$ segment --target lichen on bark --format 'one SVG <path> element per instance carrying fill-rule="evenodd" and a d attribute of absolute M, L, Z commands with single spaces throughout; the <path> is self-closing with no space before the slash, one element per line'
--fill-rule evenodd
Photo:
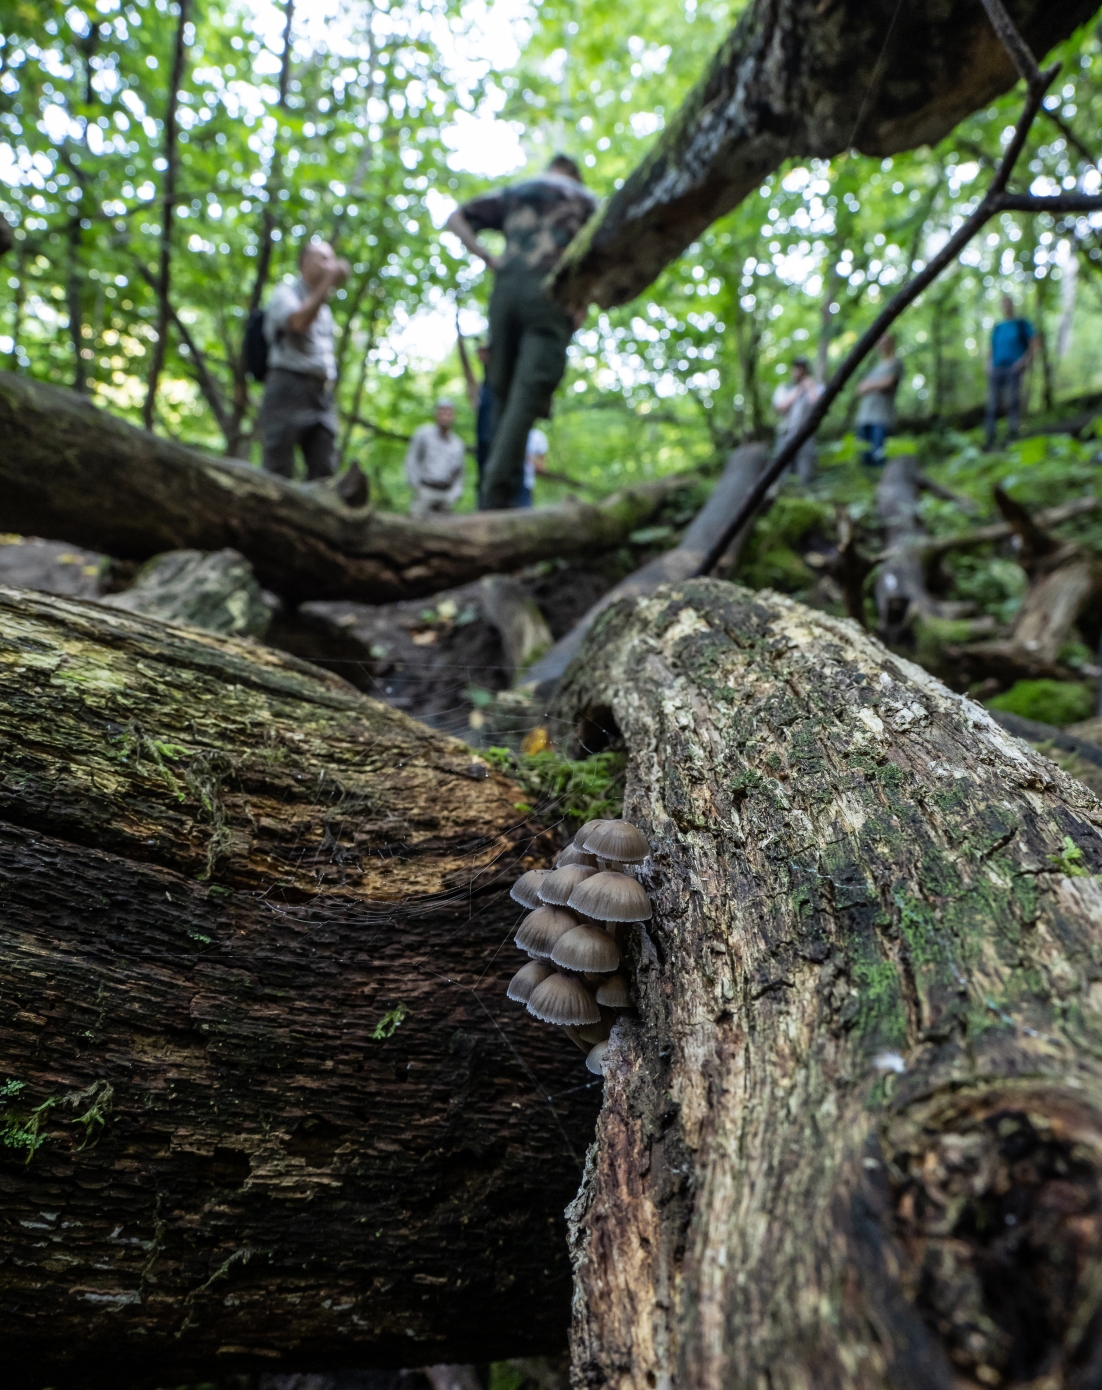
<path fill-rule="evenodd" d="M 1049 1373 L 1061 1387 L 1089 1383 L 1102 1351 L 1097 1320 L 1102 1119 L 1102 807 L 1086 788 L 1000 729 L 983 709 L 885 649 L 855 626 L 770 595 L 700 579 L 609 610 L 596 624 L 564 686 L 555 712 L 571 721 L 607 708 L 630 760 L 624 810 L 655 844 L 645 877 L 657 910 L 633 952 L 639 1022 L 618 1024 L 607 1059 L 605 1101 L 583 1189 L 572 1210 L 575 1375 L 585 1385 L 913 1387 L 1018 1384 Z"/>

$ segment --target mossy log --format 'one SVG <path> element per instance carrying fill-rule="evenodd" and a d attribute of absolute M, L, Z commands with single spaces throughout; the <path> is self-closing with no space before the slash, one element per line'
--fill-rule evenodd
<path fill-rule="evenodd" d="M 231 1372 L 460 1361 L 560 1350 L 566 1339 L 570 1281 L 562 1209 L 576 1190 L 597 1095 L 571 1043 L 504 1001 L 505 985 L 518 960 L 508 935 L 519 914 L 506 889 L 519 870 L 547 856 L 547 834 L 516 811 L 521 792 L 467 749 L 306 664 L 257 646 L 71 600 L 0 589 L 0 1327 L 6 1387 L 156 1385 L 215 1379 Z"/>
<path fill-rule="evenodd" d="M 560 690 L 559 715 L 622 739 L 630 757 L 625 809 L 655 846 L 643 875 L 656 915 L 637 935 L 633 963 L 638 1021 L 617 1024 L 606 1059 L 604 1106 L 571 1223 L 575 1272 L 574 1373 L 577 1386 L 941 1390 L 1003 1385 L 1097 1386 L 1102 1366 L 1102 805 L 1078 782 L 997 726 L 983 709 L 889 652 L 858 628 L 778 596 L 700 579 L 614 606 L 599 617 Z"/>
<path fill-rule="evenodd" d="M 869 155 L 887 156 L 941 140 L 959 121 L 1014 85 L 1018 75 L 976 0 L 911 0 L 757 0 L 745 8 L 704 74 L 639 165 L 571 245 L 550 279 L 554 296 L 568 308 L 622 305 L 639 294 L 716 219 L 735 207 L 788 159 L 829 158 L 852 148 Z M 1038 0 L 1007 0 L 1007 10 L 1036 54 L 1041 56 L 1096 13 L 1096 0 L 1074 0 L 1057 6 Z"/>
<path fill-rule="evenodd" d="M 293 602 L 342 598 L 378 604 L 421 596 L 546 559 L 587 557 L 625 544 L 632 531 L 646 524 L 687 480 L 669 477 L 629 487 L 595 505 L 569 501 L 546 508 L 466 514 L 424 523 L 365 507 L 350 509 L 331 488 L 292 484 L 238 461 L 221 459 L 146 432 L 97 409 L 78 393 L 0 371 L 0 531 L 68 541 L 125 560 L 144 560 L 171 549 L 236 550 L 248 559 L 262 585 Z"/>

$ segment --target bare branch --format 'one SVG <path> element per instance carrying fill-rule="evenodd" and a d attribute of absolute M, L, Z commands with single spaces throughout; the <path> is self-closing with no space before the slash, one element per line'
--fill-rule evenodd
<path fill-rule="evenodd" d="M 793 461 L 802 445 L 813 436 L 836 398 L 881 337 L 919 295 L 929 287 L 991 218 L 1003 209 L 1004 190 L 1047 89 L 1059 69 L 1052 65 L 1030 88 L 1013 136 L 989 188 L 976 208 L 935 257 L 897 293 L 859 340 L 828 384 L 802 427 L 793 434 L 762 475 L 739 511 L 705 557 L 697 573 L 703 575 L 710 573 L 735 535 L 749 522 L 774 484 Z"/>
<path fill-rule="evenodd" d="M 1043 107 L 1043 113 L 1061 132 L 1067 142 L 1092 166 L 1097 167 L 1098 161 L 1092 152 L 1082 141 L 1071 127 L 1055 110 L 1051 110 Z"/>
<path fill-rule="evenodd" d="M 999 210 L 1018 211 L 1030 213 L 1095 212 L 1102 211 L 1102 195 L 1089 195 L 1069 192 L 1051 196 L 1037 196 L 1026 194 L 1002 194 L 999 200 Z"/>

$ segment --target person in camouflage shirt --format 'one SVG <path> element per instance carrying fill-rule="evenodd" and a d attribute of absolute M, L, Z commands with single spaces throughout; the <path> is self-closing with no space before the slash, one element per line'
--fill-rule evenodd
<path fill-rule="evenodd" d="M 597 206 L 595 196 L 583 185 L 577 164 L 559 154 L 542 175 L 466 202 L 451 215 L 446 226 L 497 275 L 489 306 L 490 358 L 487 378 L 496 405 L 493 438 L 483 475 L 480 497 L 481 509 L 501 509 L 515 506 L 523 489 L 526 442 L 535 420 L 549 413 L 551 397 L 564 374 L 568 344 L 577 323 L 544 295 L 541 282 Z M 496 257 L 478 240 L 479 231 L 496 230 L 505 234 L 505 251 Z"/>

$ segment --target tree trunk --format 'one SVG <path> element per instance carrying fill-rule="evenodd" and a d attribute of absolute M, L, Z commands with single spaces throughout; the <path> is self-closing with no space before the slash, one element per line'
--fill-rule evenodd
<path fill-rule="evenodd" d="M 888 155 L 938 141 L 962 119 L 1014 85 L 1018 74 L 975 0 L 920 0 L 902 7 L 893 0 L 758 0 L 744 12 L 705 73 L 646 157 L 569 249 L 552 276 L 555 297 L 566 307 L 613 306 L 633 299 L 717 218 L 733 208 L 789 157 L 829 158 L 853 147 L 866 154 Z M 1097 7 L 1093 0 L 1054 5 L 1037 0 L 1008 0 L 1008 10 L 1035 54 L 1042 55 L 1091 17 Z"/>
<path fill-rule="evenodd" d="M 12 374 L 0 373 L 0 427 L 6 443 L 0 454 L 0 530 L 65 540 L 125 559 L 144 559 L 170 549 L 237 550 L 251 562 L 261 584 L 291 600 L 345 598 L 378 603 L 438 592 L 494 571 L 505 572 L 542 559 L 583 557 L 621 545 L 686 482 L 671 477 L 625 489 L 595 506 L 571 502 L 534 510 L 477 513 L 426 524 L 364 508 L 355 512 L 326 490 L 290 484 L 247 465 L 210 456 L 140 430 L 97 409 L 68 391 Z"/>
<path fill-rule="evenodd" d="M 520 911 L 505 891 L 520 869 L 545 859 L 549 838 L 516 812 L 521 793 L 458 741 L 436 734 L 313 667 L 262 648 L 68 600 L 0 589 L 0 879 L 4 927 L 0 940 L 0 1323 L 7 1386 L 151 1386 L 212 1379 L 237 1371 L 468 1361 L 560 1350 L 565 1341 L 570 1291 L 562 1208 L 576 1189 L 596 1097 L 572 1045 L 559 1034 L 534 1030 L 503 994 L 518 957 L 508 937 Z"/>
<path fill-rule="evenodd" d="M 574 1371 L 577 1386 L 859 1390 L 957 1390 L 984 1385 L 1096 1386 L 1102 1371 L 1099 1270 L 1102 1266 L 1102 807 L 1087 790 L 920 669 L 893 656 L 855 626 L 777 596 L 698 579 L 610 609 L 598 620 L 561 690 L 559 715 L 618 728 L 630 758 L 625 814 L 643 827 L 655 848 L 642 876 L 655 902 L 655 921 L 635 931 L 634 992 L 640 1019 L 617 1024 L 606 1059 L 604 1106 L 571 1223 L 575 1266 Z"/>

